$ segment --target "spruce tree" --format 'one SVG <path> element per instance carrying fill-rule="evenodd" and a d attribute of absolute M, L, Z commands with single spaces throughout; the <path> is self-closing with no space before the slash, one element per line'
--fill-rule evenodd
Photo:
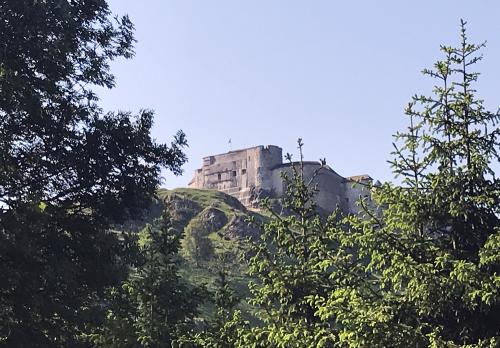
<path fill-rule="evenodd" d="M 253 280 L 250 284 L 251 296 L 249 301 L 256 309 L 262 324 L 251 328 L 242 328 L 239 332 L 238 347 L 333 347 L 338 340 L 339 331 L 332 320 L 323 318 L 315 305 L 318 298 L 325 298 L 343 282 L 349 282 L 354 278 L 347 276 L 353 263 L 342 254 L 335 254 L 335 242 L 342 230 L 341 215 L 338 211 L 326 218 L 321 215 L 313 198 L 317 190 L 315 180 L 325 165 L 324 160 L 310 179 L 305 178 L 302 151 L 303 143 L 299 138 L 300 161 L 291 164 L 291 172 L 282 174 L 286 194 L 282 201 L 282 211 L 278 212 L 270 208 L 269 202 L 264 202 L 271 216 L 269 221 L 261 225 L 261 235 L 251 249 L 252 256 L 249 263 L 249 273 Z M 288 159 L 291 163 L 291 156 L 287 155 Z"/>
<path fill-rule="evenodd" d="M 217 263 L 217 277 L 215 281 L 215 290 L 212 294 L 212 300 L 215 306 L 213 316 L 207 320 L 203 329 L 199 332 L 192 332 L 180 338 L 177 342 L 180 348 L 232 348 L 236 347 L 238 332 L 242 330 L 248 324 L 241 318 L 241 312 L 237 309 L 240 299 L 230 283 L 230 271 L 228 268 L 228 257 L 229 253 L 222 251 L 218 254 Z"/>
<path fill-rule="evenodd" d="M 500 343 L 500 182 L 495 173 L 495 167 L 499 162 L 499 113 L 485 110 L 482 99 L 477 99 L 475 87 L 479 74 L 471 70 L 482 58 L 480 51 L 485 45 L 468 43 L 465 26 L 466 22 L 461 21 L 461 41 L 459 47 L 441 46 L 444 58 L 422 73 L 438 81 L 431 96 L 415 95 L 405 110 L 409 120 L 408 131 L 397 134 L 392 165 L 400 180 L 401 184 L 385 184 L 379 188 L 374 188 L 374 197 L 383 208 L 379 215 L 366 208 L 366 216 L 349 218 L 350 230 L 342 239 L 340 249 L 355 247 L 356 253 L 368 261 L 363 277 L 377 295 L 372 297 L 364 295 L 349 303 L 354 317 L 344 323 L 344 345 L 352 347 L 370 346 L 377 347 L 497 347 Z M 331 296 L 324 302 L 316 302 L 324 308 L 325 318 L 339 313 L 337 297 Z M 367 309 L 374 315 L 363 316 L 361 310 Z"/>

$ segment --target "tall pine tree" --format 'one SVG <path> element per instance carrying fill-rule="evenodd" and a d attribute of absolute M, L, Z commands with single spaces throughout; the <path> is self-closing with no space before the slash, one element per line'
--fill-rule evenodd
<path fill-rule="evenodd" d="M 499 162 L 499 113 L 486 111 L 481 100 L 476 97 L 475 83 L 480 75 L 470 69 L 483 58 L 479 52 L 485 44 L 470 44 L 466 35 L 465 22 L 461 22 L 461 41 L 459 47 L 441 46 L 444 58 L 436 63 L 433 69 L 424 69 L 424 74 L 438 81 L 431 96 L 415 96 L 406 109 L 409 122 L 408 131 L 397 134 L 392 164 L 395 172 L 401 179 L 401 185 L 387 184 L 374 190 L 374 197 L 384 209 L 379 215 L 368 210 L 365 218 L 350 218 L 351 229 L 342 239 L 340 250 L 355 247 L 356 253 L 368 261 L 364 281 L 373 284 L 374 297 L 361 296 L 349 302 L 353 315 L 352 320 L 344 322 L 345 346 L 402 347 L 497 347 L 500 341 L 500 180 L 496 177 L 495 168 Z M 324 309 L 325 317 L 339 313 L 337 297 L 331 296 L 324 302 L 317 302 Z M 361 310 L 367 309 L 374 315 L 363 316 Z"/>
<path fill-rule="evenodd" d="M 303 144 L 299 138 L 300 161 L 291 163 L 291 173 L 283 173 L 283 180 L 286 194 L 282 202 L 282 213 L 271 209 L 268 202 L 263 203 L 271 215 L 270 220 L 261 225 L 261 237 L 253 244 L 249 266 L 249 273 L 253 280 L 250 284 L 251 296 L 249 301 L 257 310 L 263 324 L 250 328 L 242 328 L 239 332 L 238 347 L 333 347 L 338 340 L 339 331 L 334 320 L 322 317 L 316 305 L 317 299 L 326 297 L 343 283 L 353 281 L 355 277 L 349 275 L 356 266 L 345 254 L 337 254 L 335 248 L 338 235 L 342 233 L 342 219 L 338 211 L 327 218 L 322 217 L 314 200 L 317 191 L 316 178 L 324 168 L 323 160 L 311 178 L 306 179 L 304 174 L 302 150 Z M 291 155 L 286 156 L 291 162 Z"/>

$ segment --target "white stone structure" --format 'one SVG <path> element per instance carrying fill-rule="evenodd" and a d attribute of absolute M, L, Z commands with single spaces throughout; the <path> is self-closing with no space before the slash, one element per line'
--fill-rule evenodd
<path fill-rule="evenodd" d="M 247 207 L 254 207 L 258 205 L 258 200 L 264 197 L 282 197 L 284 188 L 281 176 L 281 172 L 290 172 L 294 164 L 283 163 L 282 148 L 273 145 L 261 146 L 232 151 L 222 154 L 204 157 L 202 167 L 196 171 L 194 176 L 189 184 L 191 188 L 214 189 L 227 193 L 237 198 Z M 356 203 L 360 197 L 369 197 L 368 185 L 373 181 L 368 175 L 362 175 L 344 178 L 327 166 L 320 169 L 320 163 L 307 161 L 304 163 L 304 175 L 306 180 L 310 179 L 315 171 L 320 171 L 313 181 L 318 184 L 319 191 L 315 198 L 318 206 L 329 212 L 333 211 L 337 206 L 347 213 L 356 213 L 360 210 Z"/>

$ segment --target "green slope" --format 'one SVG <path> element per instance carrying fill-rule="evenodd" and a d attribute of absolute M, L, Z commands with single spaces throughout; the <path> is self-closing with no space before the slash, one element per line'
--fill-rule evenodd
<path fill-rule="evenodd" d="M 249 279 L 246 273 L 246 267 L 244 256 L 249 248 L 247 239 L 259 235 L 259 230 L 246 222 L 247 218 L 252 217 L 260 220 L 267 219 L 264 215 L 246 209 L 236 198 L 218 191 L 186 188 L 179 188 L 173 190 L 159 189 L 158 196 L 170 214 L 175 228 L 184 231 L 181 254 L 183 259 L 181 274 L 185 279 L 194 284 L 207 286 L 210 290 L 215 290 L 215 281 L 218 273 L 222 268 L 228 273 L 231 285 L 242 300 L 240 307 L 248 319 L 252 320 L 252 309 L 244 300 L 248 295 L 248 283 Z M 211 317 L 213 310 L 213 305 L 207 302 L 202 309 L 202 316 L 206 318 Z"/>

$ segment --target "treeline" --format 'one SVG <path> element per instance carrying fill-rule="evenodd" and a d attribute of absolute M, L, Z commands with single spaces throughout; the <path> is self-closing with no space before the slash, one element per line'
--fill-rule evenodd
<path fill-rule="evenodd" d="M 230 271 L 220 268 L 215 291 L 189 283 L 180 276 L 182 230 L 175 229 L 168 214 L 155 219 L 139 233 L 119 232 L 117 226 L 142 217 L 153 201 L 162 166 L 178 174 L 186 158 L 182 150 L 187 141 L 180 131 L 169 145 L 156 143 L 150 136 L 154 113 L 102 113 L 92 86 L 114 87 L 114 79 L 108 68 L 112 59 L 133 56 L 133 26 L 127 17 L 113 18 L 105 0 L 2 0 L 0 8 L 0 347 L 500 347 L 500 181 L 496 176 L 499 160 L 499 113 L 487 111 L 476 94 L 477 73 L 472 70 L 484 45 L 468 42 L 463 21 L 459 46 L 441 46 L 443 58 L 423 73 L 437 81 L 429 96 L 414 96 L 405 111 L 409 127 L 395 136 L 392 167 L 398 181 L 371 188 L 373 203 L 359 200 L 363 213 L 346 217 L 338 211 L 325 218 L 314 204 L 315 187 L 303 181 L 300 162 L 284 180 L 287 196 L 282 200 L 283 215 L 270 208 L 268 221 L 252 221 L 260 227 L 260 237 L 249 240 L 249 249 L 242 261 L 248 263 L 250 298 L 257 320 L 249 322 L 237 308 L 241 299 L 230 286 Z M 200 316 L 200 306 L 210 300 L 215 306 L 211 318 Z M 299 139 L 300 160 L 303 145 Z"/>

